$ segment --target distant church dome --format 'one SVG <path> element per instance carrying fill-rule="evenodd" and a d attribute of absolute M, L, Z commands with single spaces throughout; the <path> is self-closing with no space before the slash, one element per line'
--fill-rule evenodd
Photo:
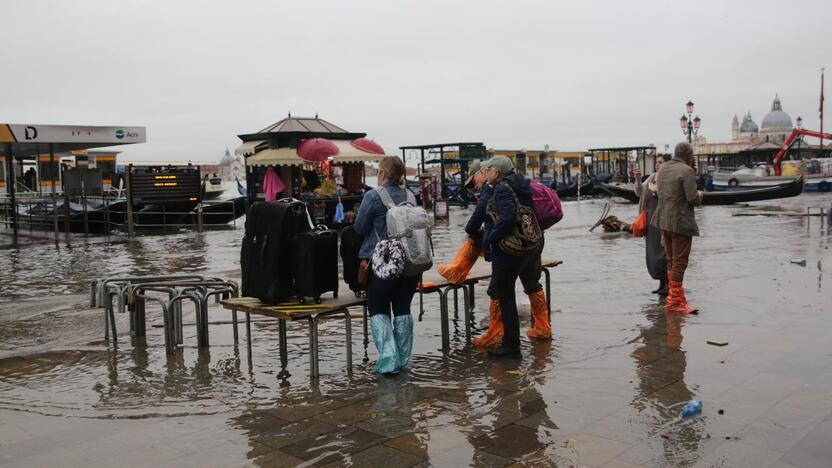
<path fill-rule="evenodd" d="M 239 159 L 240 158 L 236 158 L 231 155 L 229 149 L 227 148 L 224 156 L 221 158 L 220 165 L 232 165 L 235 161 Z"/>
<path fill-rule="evenodd" d="M 744 116 L 742 123 L 740 127 L 740 133 L 758 133 L 758 127 L 756 123 L 752 119 L 750 112 Z"/>
<path fill-rule="evenodd" d="M 771 112 L 765 116 L 762 122 L 762 130 L 771 129 L 792 128 L 792 121 L 789 115 L 782 110 L 781 103 L 778 96 L 776 96 L 773 102 Z"/>

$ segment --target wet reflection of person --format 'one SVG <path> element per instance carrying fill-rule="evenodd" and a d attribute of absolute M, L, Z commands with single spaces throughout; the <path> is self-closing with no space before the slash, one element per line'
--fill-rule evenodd
<path fill-rule="evenodd" d="M 550 461 L 559 458 L 555 452 L 558 447 L 555 443 L 560 436 L 557 425 L 549 417 L 547 404 L 537 387 L 545 383 L 547 373 L 551 371 L 551 341 L 532 342 L 531 352 L 532 362 L 525 368 L 517 361 L 493 361 L 486 364 L 487 375 L 482 380 L 486 384 L 488 401 L 471 411 L 474 417 L 468 430 L 469 440 L 475 448 L 496 454 L 506 459 L 522 460 L 525 466 L 547 466 Z M 482 460 L 476 460 L 469 466 L 481 466 Z M 481 437 L 483 430 L 487 434 Z"/>
<path fill-rule="evenodd" d="M 631 353 L 636 363 L 639 384 L 633 405 L 638 411 L 654 415 L 655 422 L 649 425 L 650 429 L 666 435 L 657 439 L 652 437 L 648 440 L 661 440 L 664 448 L 661 452 L 675 458 L 666 462 L 672 465 L 680 462 L 679 458 L 696 457 L 702 430 L 701 425 L 685 423 L 679 419 L 682 405 L 694 396 L 685 382 L 686 354 L 682 347 L 683 338 L 682 330 L 686 322 L 683 316 L 663 314 L 661 308 L 651 305 L 645 307 L 645 314 L 650 323 L 641 332 L 642 344 Z"/>

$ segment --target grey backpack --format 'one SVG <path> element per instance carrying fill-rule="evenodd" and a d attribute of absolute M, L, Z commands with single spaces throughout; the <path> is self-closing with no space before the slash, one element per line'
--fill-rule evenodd
<path fill-rule="evenodd" d="M 417 276 L 432 267 L 432 243 L 429 219 L 425 210 L 416 204 L 415 196 L 409 190 L 405 189 L 407 196 L 406 201 L 396 205 L 386 188 L 380 188 L 378 192 L 382 202 L 388 209 L 386 217 L 386 230 L 389 238 L 400 241 L 404 249 L 405 255 L 405 266 L 402 274 L 406 276 Z"/>

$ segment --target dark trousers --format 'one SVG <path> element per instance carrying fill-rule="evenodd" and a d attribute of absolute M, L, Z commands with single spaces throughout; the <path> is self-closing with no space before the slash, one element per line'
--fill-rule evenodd
<path fill-rule="evenodd" d="M 542 273 L 542 246 L 539 253 L 534 255 L 532 259 L 524 263 L 518 275 L 522 285 L 525 294 L 530 295 L 536 292 L 542 291 L 543 287 L 540 281 Z M 494 287 L 494 276 L 492 275 L 487 291 L 489 298 L 493 299 L 497 299 Z"/>
<path fill-rule="evenodd" d="M 692 237 L 684 235 L 673 233 L 669 231 L 662 231 L 663 238 L 667 262 L 667 269 L 670 273 L 670 280 L 679 283 L 683 282 L 685 271 L 688 265 L 692 242 Z"/>
<path fill-rule="evenodd" d="M 503 346 L 510 349 L 520 349 L 520 331 L 515 292 L 515 284 L 521 272 L 537 261 L 538 265 L 538 280 L 540 272 L 539 262 L 541 258 L 539 254 L 522 257 L 510 255 L 495 249 L 492 259 L 492 280 L 489 288 L 493 293 L 493 297 L 499 301 L 504 329 Z"/>
<path fill-rule="evenodd" d="M 370 273 L 368 280 L 367 289 L 368 309 L 369 315 L 383 314 L 390 315 L 391 308 L 394 316 L 407 315 L 411 313 L 410 306 L 418 284 L 419 276 L 403 276 L 393 279 L 381 279 Z"/>

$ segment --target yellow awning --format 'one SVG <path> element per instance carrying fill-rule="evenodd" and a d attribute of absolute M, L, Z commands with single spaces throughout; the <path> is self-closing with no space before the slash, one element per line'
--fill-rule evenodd
<path fill-rule="evenodd" d="M 235 155 L 242 156 L 246 156 L 251 155 L 256 153 L 256 147 L 267 142 L 264 140 L 257 140 L 253 141 L 246 142 L 241 145 L 235 149 Z"/>
<path fill-rule="evenodd" d="M 303 165 L 304 161 L 298 156 L 295 149 L 291 148 L 282 148 L 278 149 L 269 149 L 261 151 L 246 159 L 246 164 L 252 166 L 280 166 Z"/>
<path fill-rule="evenodd" d="M 333 163 L 354 162 L 373 162 L 378 161 L 387 155 L 370 153 L 354 147 L 349 140 L 330 140 L 339 148 L 339 153 L 331 158 Z"/>

